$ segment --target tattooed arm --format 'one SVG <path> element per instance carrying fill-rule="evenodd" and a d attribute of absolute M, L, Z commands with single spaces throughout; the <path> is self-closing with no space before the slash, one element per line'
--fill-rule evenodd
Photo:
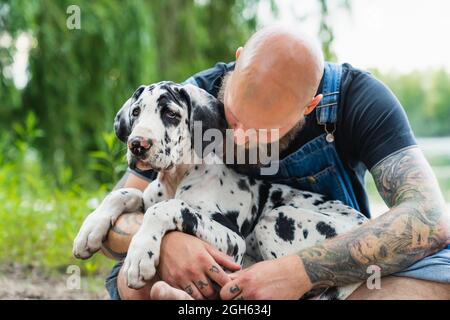
<path fill-rule="evenodd" d="M 383 215 L 348 233 L 326 241 L 319 245 L 304 250 L 299 253 L 306 272 L 313 285 L 341 286 L 367 279 L 370 274 L 366 272 L 368 266 L 375 265 L 380 266 L 382 277 L 399 271 L 419 260 L 444 248 L 450 241 L 450 219 L 436 179 L 433 174 L 430 167 L 419 148 L 413 147 L 393 154 L 374 167 L 371 171 L 380 194 L 390 209 Z"/>

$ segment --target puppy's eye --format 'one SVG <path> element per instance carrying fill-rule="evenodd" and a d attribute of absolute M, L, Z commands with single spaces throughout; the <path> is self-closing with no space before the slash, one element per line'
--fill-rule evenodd
<path fill-rule="evenodd" d="M 168 116 L 166 117 L 173 119 L 179 116 L 178 115 L 178 114 L 172 111 L 167 111 L 166 115 Z"/>
<path fill-rule="evenodd" d="M 132 115 L 136 117 L 139 116 L 140 112 L 140 108 L 139 107 L 135 107 L 132 111 Z"/>

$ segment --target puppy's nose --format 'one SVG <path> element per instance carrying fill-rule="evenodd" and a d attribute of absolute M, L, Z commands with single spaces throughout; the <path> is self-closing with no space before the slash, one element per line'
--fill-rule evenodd
<path fill-rule="evenodd" d="M 152 144 L 150 139 L 146 139 L 142 137 L 138 136 L 134 137 L 132 137 L 128 142 L 128 147 L 133 154 L 137 156 L 141 156 L 144 155 L 147 150 L 149 150 Z"/>

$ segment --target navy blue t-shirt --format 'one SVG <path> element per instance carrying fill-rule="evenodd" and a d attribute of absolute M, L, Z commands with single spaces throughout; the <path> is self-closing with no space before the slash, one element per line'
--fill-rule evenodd
<path fill-rule="evenodd" d="M 404 110 L 400 103 L 391 91 L 382 83 L 367 72 L 355 68 L 348 64 L 343 64 L 343 69 L 341 87 L 341 94 L 338 107 L 335 137 L 336 149 L 342 161 L 347 167 L 355 191 L 364 192 L 364 182 L 361 178 L 361 172 L 371 168 L 388 156 L 402 149 L 417 144 Z M 226 73 L 234 70 L 234 61 L 228 64 L 220 62 L 213 67 L 196 74 L 186 81 L 199 87 L 217 97 L 223 78 Z M 305 124 L 288 147 L 280 157 L 283 158 L 299 149 L 305 144 L 324 133 L 324 127 L 317 124 L 315 112 L 311 112 L 306 118 Z M 365 199 L 367 194 L 356 194 L 357 199 Z M 152 179 L 154 175 L 149 172 L 140 173 Z M 318 93 L 322 92 L 322 84 L 319 85 Z"/>

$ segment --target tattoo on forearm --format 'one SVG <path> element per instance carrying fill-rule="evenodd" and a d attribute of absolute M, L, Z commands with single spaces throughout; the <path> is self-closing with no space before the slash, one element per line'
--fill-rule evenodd
<path fill-rule="evenodd" d="M 208 283 L 201 281 L 203 280 L 198 280 L 197 283 L 197 287 L 201 290 L 207 287 L 208 287 Z"/>
<path fill-rule="evenodd" d="M 367 266 L 376 265 L 380 267 L 383 276 L 400 271 L 418 260 L 443 248 L 449 240 L 449 219 L 442 196 L 435 178 L 428 164 L 418 148 L 410 148 L 397 153 L 389 157 L 374 167 L 371 171 L 380 194 L 391 209 L 387 213 L 344 235 L 325 241 L 321 244 L 305 250 L 299 253 L 309 277 L 314 285 L 344 285 L 368 279 Z"/>
<path fill-rule="evenodd" d="M 190 295 L 192 295 L 193 292 L 192 285 L 189 285 L 185 287 L 184 290 L 184 291 Z"/>

